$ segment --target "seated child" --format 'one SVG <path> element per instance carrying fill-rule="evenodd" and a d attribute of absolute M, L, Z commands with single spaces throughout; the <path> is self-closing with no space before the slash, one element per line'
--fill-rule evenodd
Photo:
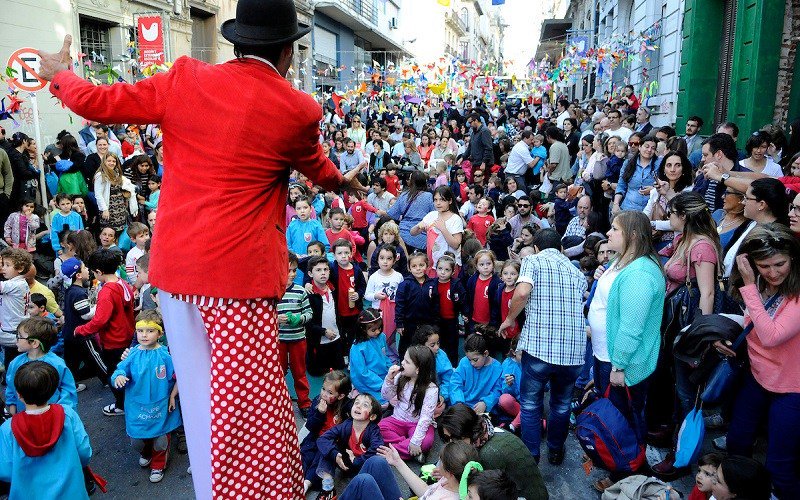
<path fill-rule="evenodd" d="M 472 408 L 478 414 L 490 412 L 497 403 L 502 391 L 501 364 L 489 355 L 486 339 L 481 334 L 471 334 L 464 343 L 465 357 L 461 359 L 451 378 L 450 391 L 450 404 L 463 403 Z"/>
<path fill-rule="evenodd" d="M 20 409 L 21 404 L 17 396 L 17 391 L 15 387 L 15 376 L 20 367 L 32 361 L 39 360 L 52 365 L 57 371 L 59 378 L 59 382 L 49 402 L 56 403 L 76 409 L 78 401 L 75 380 L 62 359 L 49 350 L 56 341 L 57 330 L 55 324 L 46 318 L 35 317 L 22 320 L 17 329 L 17 348 L 20 354 L 10 362 L 6 377 L 6 384 L 5 399 L 10 415 L 16 414 Z"/>
<path fill-rule="evenodd" d="M 378 399 L 382 406 L 386 406 L 386 400 L 382 395 L 382 387 L 384 380 L 392 365 L 391 361 L 388 355 L 388 349 L 385 335 L 382 331 L 382 322 L 380 310 L 372 309 L 366 309 L 359 315 L 359 329 L 353 345 L 350 350 L 350 371 L 353 387 L 361 393 L 369 394 Z"/>
<path fill-rule="evenodd" d="M 395 365 L 391 367 L 383 382 L 381 392 L 384 398 L 389 401 L 394 408 L 393 414 L 378 423 L 385 443 L 393 445 L 404 460 L 416 457 L 421 461 L 426 453 L 432 448 L 435 437 L 433 418 L 439 399 L 439 392 L 435 379 L 435 363 L 433 353 L 426 345 L 412 345 L 406 352 L 400 366 Z"/>
<path fill-rule="evenodd" d="M 301 434 L 302 438 L 300 448 L 302 465 L 304 473 L 304 494 L 315 483 L 319 486 L 319 478 L 316 472 L 321 456 L 317 443 L 318 438 L 334 426 L 344 421 L 352 403 L 347 397 L 352 388 L 349 376 L 343 371 L 329 371 L 324 377 L 321 392 L 313 401 L 307 420 Z"/>
<path fill-rule="evenodd" d="M 475 470 L 471 471 L 467 481 L 468 491 L 467 500 L 517 500 L 518 497 L 516 484 L 511 479 L 503 470 L 494 469 L 481 471 Z"/>
<path fill-rule="evenodd" d="M 422 325 L 417 329 L 412 340 L 412 345 L 423 345 L 429 348 L 433 353 L 435 360 L 435 368 L 437 380 L 439 388 L 439 400 L 442 411 L 443 405 L 449 403 L 449 391 L 450 383 L 453 372 L 453 368 L 447 355 L 440 347 L 440 336 L 436 327 L 429 325 Z"/>
<path fill-rule="evenodd" d="M 723 459 L 723 455 L 716 453 L 709 453 L 700 457 L 698 464 L 698 471 L 696 475 L 696 482 L 688 497 L 688 500 L 708 500 L 711 496 L 713 487 L 716 482 L 718 468 Z"/>
<path fill-rule="evenodd" d="M 377 399 L 368 394 L 359 394 L 355 399 L 348 419 L 330 429 L 317 440 L 318 449 L 321 455 L 317 469 L 317 473 L 322 480 L 322 493 L 318 496 L 318 500 L 335 500 L 334 481 L 334 474 L 337 468 L 350 476 L 357 475 L 365 461 L 376 454 L 378 448 L 384 444 L 378 424 L 382 411 L 381 406 Z"/>
<path fill-rule="evenodd" d="M 37 360 L 25 364 L 19 368 L 13 379 L 16 395 L 25 407 L 0 427 L 0 480 L 11 483 L 10 499 L 32 498 L 35 490 L 35 498 L 88 499 L 83 470 L 89 463 L 92 453 L 89 437 L 78 415 L 70 405 L 51 404 L 63 380 L 57 369 L 48 363 Z"/>
<path fill-rule="evenodd" d="M 498 408 L 504 413 L 513 419 L 509 427 L 512 432 L 520 428 L 520 394 L 521 364 L 522 350 L 517 349 L 519 337 L 512 339 L 511 347 L 506 358 L 503 362 L 501 367 L 502 393 L 498 402 Z"/>
<path fill-rule="evenodd" d="M 137 317 L 136 334 L 138 345 L 130 349 L 128 356 L 118 364 L 110 379 L 116 389 L 125 389 L 127 406 L 125 414 L 126 430 L 134 446 L 140 454 L 139 463 L 141 467 L 150 466 L 151 470 L 149 478 L 150 482 L 155 483 L 163 479 L 170 443 L 170 433 L 182 424 L 176 401 L 178 390 L 173 363 L 167 348 L 158 343 L 164 332 L 160 313 L 155 310 L 142 311 Z"/>

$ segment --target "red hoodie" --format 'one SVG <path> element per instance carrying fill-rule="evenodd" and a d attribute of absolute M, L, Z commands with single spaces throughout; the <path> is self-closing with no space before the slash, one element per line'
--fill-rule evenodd
<path fill-rule="evenodd" d="M 51 404 L 49 410 L 39 414 L 29 414 L 23 411 L 14 415 L 11 422 L 12 433 L 25 454 L 30 457 L 38 457 L 47 454 L 55 445 L 63 432 L 65 420 L 65 413 L 63 407 L 58 404 Z"/>
<path fill-rule="evenodd" d="M 101 349 L 115 349 L 126 348 L 130 346 L 135 330 L 134 316 L 133 289 L 128 283 L 118 279 L 118 281 L 105 283 L 98 294 L 95 316 L 87 323 L 74 329 L 76 334 L 85 336 L 98 334 Z"/>

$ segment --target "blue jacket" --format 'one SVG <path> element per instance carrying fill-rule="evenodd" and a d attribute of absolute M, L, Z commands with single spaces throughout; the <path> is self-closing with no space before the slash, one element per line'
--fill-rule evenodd
<path fill-rule="evenodd" d="M 49 364 L 55 368 L 59 375 L 59 385 L 55 392 L 48 402 L 61 404 L 63 406 L 77 409 L 78 402 L 76 386 L 72 373 L 67 367 L 63 359 L 52 352 L 47 352 L 44 356 L 38 359 Z M 14 384 L 14 378 L 16 373 L 21 366 L 32 361 L 25 352 L 13 359 L 9 365 L 6 375 L 6 386 L 5 397 L 6 405 L 15 405 L 18 412 L 24 410 L 24 404 L 19 399 Z"/>
<path fill-rule="evenodd" d="M 350 375 L 353 387 L 361 393 L 367 393 L 379 400 L 382 405 L 387 402 L 381 397 L 381 387 L 392 363 L 387 354 L 387 342 L 384 334 L 380 333 L 377 337 L 364 341 L 354 343 L 350 350 Z"/>
<path fill-rule="evenodd" d="M 420 285 L 413 276 L 407 276 L 398 286 L 396 294 L 395 321 L 397 328 L 405 328 L 406 323 L 421 324 L 433 322 L 438 315 L 438 300 L 434 303 L 431 299 L 429 286 L 427 288 L 428 281 Z"/>
<path fill-rule="evenodd" d="M 51 245 L 56 255 L 62 249 L 60 243 L 58 235 L 64 230 L 64 226 L 67 225 L 71 231 L 74 231 L 84 229 L 83 218 L 76 212 L 72 211 L 65 217 L 60 211 L 56 211 L 52 218 L 50 235 Z"/>
<path fill-rule="evenodd" d="M 489 299 L 490 320 L 489 324 L 493 326 L 499 326 L 501 322 L 500 319 L 500 305 L 497 300 L 498 296 L 498 289 L 501 290 L 504 285 L 502 281 L 497 274 L 493 274 L 487 290 Z M 474 298 L 477 282 L 479 275 L 477 272 L 470 276 L 465 287 L 466 296 L 464 302 L 463 313 L 468 319 L 469 324 L 474 324 L 472 319 Z"/>
<path fill-rule="evenodd" d="M 435 366 L 438 382 L 440 395 L 444 400 L 445 402 L 449 402 L 450 385 L 452 376 L 454 370 L 446 353 L 441 349 L 439 349 L 436 355 L 436 368 Z"/>
<path fill-rule="evenodd" d="M 514 357 L 507 357 L 503 362 L 501 366 L 502 393 L 512 395 L 515 399 L 519 400 L 520 396 L 521 366 Z M 505 380 L 506 375 L 514 375 L 514 383 L 509 386 Z"/>
<path fill-rule="evenodd" d="M 450 279 L 450 297 L 454 305 L 454 310 L 457 318 L 464 308 L 466 297 L 466 292 L 462 283 L 456 279 Z M 424 285 L 426 289 L 426 294 L 429 298 L 435 313 L 435 317 L 439 318 L 440 297 L 439 296 L 439 283 L 438 278 L 431 278 Z"/>
<path fill-rule="evenodd" d="M 464 403 L 471 407 L 481 401 L 485 403 L 487 412 L 491 411 L 497 403 L 502 392 L 501 381 L 502 366 L 499 361 L 493 359 L 490 364 L 479 369 L 475 369 L 470 363 L 469 359 L 465 356 L 459 363 L 452 376 L 450 386 L 450 404 Z"/>
<path fill-rule="evenodd" d="M 308 251 L 308 244 L 314 241 L 319 241 L 324 244 L 326 254 L 330 250 L 330 246 L 325 231 L 318 219 L 310 219 L 304 222 L 297 218 L 293 218 L 286 229 L 286 238 L 288 249 L 298 255 L 306 255 Z M 303 286 L 305 273 L 298 269 L 294 282 L 299 285 Z"/>
<path fill-rule="evenodd" d="M 317 445 L 322 456 L 335 463 L 336 456 L 341 453 L 344 454 L 348 447 L 349 441 L 353 427 L 353 420 L 349 418 L 346 421 L 333 427 L 317 439 Z M 365 451 L 362 455 L 356 457 L 348 471 L 348 475 L 354 475 L 360 470 L 366 460 L 371 457 L 376 455 L 378 447 L 384 445 L 384 441 L 377 423 L 370 422 L 364 430 L 361 436 L 361 444 Z"/>
<path fill-rule="evenodd" d="M 45 454 L 33 457 L 25 454 L 11 428 L 12 419 L 7 420 L 0 428 L 0 480 L 11 483 L 10 500 L 48 500 L 59 498 L 74 500 L 88 499 L 82 468 L 89 463 L 92 453 L 89 437 L 77 413 L 70 406 L 63 406 L 65 417 L 63 428 L 57 440 Z M 34 436 L 32 440 L 41 441 Z"/>
<path fill-rule="evenodd" d="M 318 452 L 317 441 L 327 418 L 327 412 L 322 413 L 317 410 L 320 399 L 319 395 L 313 399 L 305 425 L 305 428 L 309 431 L 303 439 L 301 443 L 301 453 Z M 349 409 L 352 405 L 352 400 L 346 397 L 343 401 L 344 409 L 349 414 Z"/>
<path fill-rule="evenodd" d="M 166 347 L 161 346 L 155 349 L 132 348 L 128 357 L 120 362 L 110 379 L 112 386 L 117 376 L 124 375 L 130 379 L 125 386 L 126 424 L 126 431 L 131 438 L 140 439 L 156 438 L 171 432 L 181 425 L 181 417 L 177 408 L 171 412 L 168 411 L 169 397 L 175 383 L 175 373 L 173 363 Z"/>

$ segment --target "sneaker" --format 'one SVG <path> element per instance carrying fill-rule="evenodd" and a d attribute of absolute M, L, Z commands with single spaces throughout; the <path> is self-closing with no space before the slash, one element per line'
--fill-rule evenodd
<path fill-rule="evenodd" d="M 163 478 L 164 477 L 164 473 L 162 469 L 153 469 L 150 474 L 149 479 L 151 483 L 155 483 L 160 482 Z"/>
<path fill-rule="evenodd" d="M 712 430 L 724 428 L 727 425 L 721 414 L 715 414 L 704 417 L 704 425 L 707 430 Z"/>
<path fill-rule="evenodd" d="M 335 489 L 327 491 L 323 491 L 317 496 L 317 500 L 336 500 L 337 498 L 336 494 L 335 493 Z"/>
<path fill-rule="evenodd" d="M 152 460 L 151 458 L 147 458 L 143 456 L 140 456 L 139 461 L 140 468 L 141 467 L 145 467 L 149 466 Z"/>
<path fill-rule="evenodd" d="M 727 451 L 727 440 L 726 436 L 721 436 L 719 437 L 714 439 L 712 443 L 713 443 L 714 448 L 721 451 Z"/>
<path fill-rule="evenodd" d="M 564 459 L 564 447 L 557 449 L 549 449 L 548 460 L 549 464 L 558 466 L 562 464 Z"/>
<path fill-rule="evenodd" d="M 118 416 L 123 415 L 125 414 L 124 410 L 120 409 L 117 408 L 115 404 L 111 404 L 104 407 L 103 407 L 102 411 L 105 415 L 110 416 Z"/>
<path fill-rule="evenodd" d="M 81 383 L 80 383 L 76 385 L 76 391 L 79 393 L 84 391 L 87 387 L 85 384 Z"/>

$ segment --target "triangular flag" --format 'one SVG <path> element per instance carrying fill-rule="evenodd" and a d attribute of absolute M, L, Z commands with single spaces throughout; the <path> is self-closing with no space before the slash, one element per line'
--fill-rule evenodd
<path fill-rule="evenodd" d="M 331 98 L 334 104 L 335 109 L 334 110 L 337 115 L 341 117 L 344 117 L 344 113 L 340 106 L 340 103 L 342 99 L 341 95 L 340 97 L 336 92 L 332 92 Z"/>
<path fill-rule="evenodd" d="M 450 0 L 437 0 L 438 3 L 443 6 L 448 7 L 450 6 Z"/>

